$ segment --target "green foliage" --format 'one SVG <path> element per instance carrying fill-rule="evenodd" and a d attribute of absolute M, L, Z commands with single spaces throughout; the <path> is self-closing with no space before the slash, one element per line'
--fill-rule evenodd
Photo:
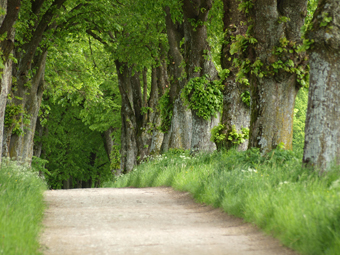
<path fill-rule="evenodd" d="M 245 142 L 245 140 L 249 139 L 249 130 L 250 129 L 241 127 L 241 132 L 239 133 L 237 132 L 235 124 L 234 126 L 233 124 L 232 129 L 228 134 L 228 140 L 235 144 L 241 144 Z"/>
<path fill-rule="evenodd" d="M 280 23 L 286 23 L 290 21 L 290 18 L 289 17 L 281 16 L 280 16 L 278 20 L 278 23 L 282 24 Z"/>
<path fill-rule="evenodd" d="M 235 55 L 233 59 L 233 65 L 238 71 L 236 75 L 236 82 L 238 82 L 242 84 L 249 85 L 249 82 L 247 78 L 248 73 L 252 70 L 251 62 L 248 58 L 242 59 L 244 56 L 244 54 L 250 45 L 255 45 L 257 44 L 257 40 L 253 37 L 250 35 L 249 31 L 244 35 L 237 35 L 236 37 L 232 36 L 231 37 L 230 55 Z M 262 66 L 258 66 L 262 63 L 254 62 L 255 66 L 253 66 L 254 72 L 258 72 L 257 70 Z M 263 74 L 259 74 L 260 76 Z"/>
<path fill-rule="evenodd" d="M 211 141 L 216 143 L 220 143 L 224 141 L 227 137 L 227 135 L 222 133 L 226 128 L 225 125 L 221 124 L 218 125 L 212 128 L 211 133 Z"/>
<path fill-rule="evenodd" d="M 153 108 L 149 107 L 142 107 L 141 110 L 142 115 L 149 113 L 147 112 L 153 113 Z"/>
<path fill-rule="evenodd" d="M 103 139 L 100 131 L 92 131 L 88 126 L 84 124 L 80 116 L 82 110 L 82 106 L 78 105 L 73 106 L 71 100 L 60 100 L 60 104 L 54 104 L 51 99 L 48 103 L 51 109 L 48 121 L 45 126 L 49 133 L 40 138 L 43 145 L 44 154 L 43 159 L 48 161 L 45 166 L 50 174 L 46 174 L 45 177 L 49 186 L 54 189 L 59 189 L 63 187 L 63 181 L 72 178 L 75 188 L 78 180 L 86 181 L 91 180 L 101 182 L 108 179 L 111 175 L 110 163 L 104 147 Z"/>
<path fill-rule="evenodd" d="M 120 169 L 121 160 L 119 159 L 121 159 L 121 155 L 119 149 L 120 148 L 116 145 L 115 144 L 112 148 L 111 154 L 110 156 L 110 160 L 111 164 L 110 165 L 110 169 L 115 170 Z"/>
<path fill-rule="evenodd" d="M 239 4 L 238 9 L 241 12 L 245 12 L 243 13 L 248 14 L 250 11 L 254 6 L 253 0 L 238 0 L 242 3 Z"/>
<path fill-rule="evenodd" d="M 222 68 L 221 67 L 221 49 L 224 38 L 224 34 L 223 15 L 224 17 L 223 1 L 221 0 L 214 0 L 212 8 L 210 9 L 206 27 L 207 27 L 207 33 L 208 37 L 207 40 L 211 49 L 210 48 L 210 53 L 215 66 L 218 71 L 220 75 L 220 77 L 222 77 L 220 71 L 221 73 Z"/>
<path fill-rule="evenodd" d="M 249 107 L 250 107 L 250 100 L 251 102 L 250 92 L 247 90 L 245 91 L 241 94 L 241 99 L 243 103 Z"/>
<path fill-rule="evenodd" d="M 307 16 L 306 16 L 304 25 L 301 29 L 303 37 L 304 39 L 305 37 L 306 32 L 312 29 L 312 21 L 314 14 L 315 11 L 317 7 L 318 3 L 319 0 L 308 0 L 307 11 Z M 301 13 L 301 14 L 305 15 L 302 13 Z"/>
<path fill-rule="evenodd" d="M 169 90 L 167 90 L 159 100 L 159 105 L 158 105 L 161 115 L 161 126 L 157 128 L 166 134 L 168 132 L 171 125 L 171 123 L 173 112 L 173 104 L 170 97 Z"/>
<path fill-rule="evenodd" d="M 32 161 L 31 165 L 34 170 L 39 171 L 39 173 L 42 173 L 47 175 L 51 175 L 51 173 L 46 169 L 46 165 L 48 162 L 47 160 L 34 156 L 32 157 Z"/>
<path fill-rule="evenodd" d="M 211 82 L 206 74 L 205 76 L 190 79 L 186 86 L 184 88 L 182 92 L 181 96 L 184 100 L 185 104 L 191 109 L 195 111 L 198 116 L 204 119 L 208 120 L 212 116 L 216 116 L 217 112 L 221 112 L 222 109 L 223 97 L 221 90 L 221 85 L 219 81 L 215 81 Z"/>
<path fill-rule="evenodd" d="M 168 152 L 167 153 L 167 154 L 172 155 L 179 155 L 186 154 L 186 156 L 189 152 L 190 151 L 179 148 L 169 148 Z"/>
<path fill-rule="evenodd" d="M 320 27 L 324 27 L 328 25 L 332 20 L 332 17 L 329 17 L 329 13 L 325 12 L 322 12 L 322 22 L 320 22 Z"/>
<path fill-rule="evenodd" d="M 23 254 L 40 254 L 39 235 L 41 231 L 43 215 L 45 204 L 43 200 L 43 192 L 47 187 L 45 182 L 38 176 L 38 172 L 33 167 L 32 169 L 22 166 L 3 158 L 3 162 L 0 168 L 0 250 L 0 254 L 12 255 Z"/>
<path fill-rule="evenodd" d="M 24 131 L 21 127 L 21 123 L 23 123 L 27 127 L 30 123 L 30 116 L 26 114 L 26 113 L 21 104 L 17 105 L 16 106 L 14 103 L 10 104 L 6 106 L 4 123 L 5 127 L 12 128 L 12 133 L 17 135 L 19 136 L 24 135 Z"/>
<path fill-rule="evenodd" d="M 321 177 L 315 172 L 301 166 L 301 159 L 297 158 L 293 152 L 280 149 L 275 150 L 262 157 L 259 149 L 252 149 L 245 152 L 234 150 L 226 152 L 216 152 L 212 154 L 199 154 L 195 157 L 190 157 L 185 153 L 174 155 L 167 154 L 157 157 L 147 163 L 141 164 L 133 172 L 104 185 L 106 187 L 144 187 L 171 186 L 180 191 L 190 192 L 198 202 L 220 207 L 229 214 L 235 215 L 255 224 L 280 240 L 283 244 L 296 250 L 303 254 L 339 254 L 340 250 L 339 241 L 340 232 L 339 223 L 340 208 L 339 203 L 340 176 L 338 166 L 334 168 L 328 175 Z"/>
<path fill-rule="evenodd" d="M 246 51 L 246 50 L 250 44 L 256 44 L 257 42 L 257 40 L 253 37 L 249 36 L 249 34 L 243 35 L 238 34 L 235 38 L 231 38 L 233 39 L 233 42 L 230 47 L 230 54 L 233 55 L 236 53 L 241 54 L 241 53 Z"/>
<path fill-rule="evenodd" d="M 211 141 L 216 143 L 217 144 L 222 142 L 226 140 L 227 139 L 233 143 L 233 144 L 237 145 L 241 144 L 245 142 L 245 140 L 249 139 L 249 130 L 250 129 L 241 127 L 241 131 L 239 134 L 238 132 L 235 125 L 232 126 L 231 130 L 226 130 L 226 126 L 222 124 L 220 124 L 216 126 L 211 130 Z"/>

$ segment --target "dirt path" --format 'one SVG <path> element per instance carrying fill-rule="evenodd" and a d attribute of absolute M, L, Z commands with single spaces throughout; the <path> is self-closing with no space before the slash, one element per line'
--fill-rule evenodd
<path fill-rule="evenodd" d="M 241 219 L 228 216 L 217 209 L 194 203 L 187 193 L 176 192 L 169 188 L 156 188 L 134 189 L 87 189 L 48 191 L 45 194 L 45 198 L 49 205 L 44 218 L 45 229 L 41 237 L 41 243 L 44 254 L 72 255 L 81 254 L 93 254 L 97 255 L 106 254 L 169 254 L 173 255 L 186 254 L 192 254 L 196 255 L 203 254 L 216 255 L 220 254 L 235 255 L 290 255 L 297 254 L 288 249 L 281 247 L 278 241 L 266 236 L 249 224 L 243 223 Z"/>

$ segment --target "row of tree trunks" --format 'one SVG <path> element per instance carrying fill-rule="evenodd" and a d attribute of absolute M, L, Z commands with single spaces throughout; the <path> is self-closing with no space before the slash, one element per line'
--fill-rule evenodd
<path fill-rule="evenodd" d="M 293 125 L 293 116 L 294 112 L 295 98 L 300 86 L 297 82 L 296 74 L 283 71 L 279 71 L 278 73 L 260 78 L 254 74 L 251 74 L 251 121 L 249 147 L 259 147 L 263 153 L 269 152 L 283 142 L 286 149 L 292 149 Z M 284 1 L 258 0 L 254 2 L 254 8 L 250 11 L 253 22 L 253 35 L 257 42 L 256 47 L 252 47 L 252 54 L 249 56 L 253 62 L 258 59 L 266 66 L 271 66 L 272 63 L 276 61 L 273 51 L 276 47 L 280 45 L 280 39 L 286 37 L 291 43 L 301 43 L 301 35 L 300 30 L 304 23 L 307 6 L 307 0 L 288 0 Z M 279 22 L 279 18 L 283 16 L 290 19 L 286 22 Z M 283 53 L 282 58 L 289 59 L 291 56 L 287 53 Z M 293 59 L 295 62 L 300 60 Z"/>
<path fill-rule="evenodd" d="M 118 74 L 119 88 L 122 99 L 121 118 L 122 116 L 121 149 L 121 169 L 122 173 L 130 172 L 135 166 L 135 165 L 143 160 L 151 154 L 159 154 L 164 138 L 164 134 L 157 129 L 161 122 L 160 112 L 158 108 L 158 102 L 160 98 L 164 93 L 168 84 L 167 67 L 164 57 L 161 57 L 159 66 L 152 69 L 151 90 L 149 98 L 145 103 L 146 96 L 142 97 L 140 77 L 140 72 L 133 72 L 133 67 L 129 67 L 128 64 L 115 60 Z"/>
<path fill-rule="evenodd" d="M 158 67 L 153 68 L 152 73 L 152 84 L 151 88 L 150 97 L 148 101 L 148 107 L 152 108 L 154 112 L 148 112 L 146 124 L 149 123 L 153 123 L 150 132 L 152 133 L 151 142 L 148 153 L 152 155 L 153 154 L 157 154 L 161 153 L 163 143 L 164 143 L 165 134 L 158 129 L 157 127 L 161 126 L 161 115 L 160 110 L 158 104 L 160 99 L 164 94 L 170 84 L 167 70 L 168 70 L 167 66 L 166 57 L 164 49 L 160 47 L 161 52 L 159 60 L 159 64 Z"/>
<path fill-rule="evenodd" d="M 223 100 L 223 112 L 221 122 L 226 128 L 221 133 L 228 134 L 232 129 L 234 125 L 239 134 L 242 128 L 249 128 L 250 122 L 250 108 L 242 101 L 241 97 L 242 93 L 249 91 L 249 87 L 241 83 L 236 81 L 237 70 L 233 65 L 233 59 L 235 58 L 244 57 L 237 54 L 231 55 L 230 49 L 232 38 L 238 35 L 244 35 L 247 30 L 247 19 L 245 15 L 237 9 L 240 2 L 237 0 L 223 0 L 224 15 L 223 20 L 225 35 L 225 42 L 222 46 L 221 57 L 221 64 L 223 69 L 228 69 L 230 72 L 228 76 L 224 81 Z M 229 149 L 235 146 L 230 140 L 226 139 L 218 146 Z M 237 146 L 238 150 L 246 150 L 248 147 L 248 138 L 245 142 Z M 247 52 L 243 54 L 249 53 Z"/>
<path fill-rule="evenodd" d="M 339 123 L 340 117 L 340 109 L 339 105 L 340 99 L 340 2 L 336 0 L 320 0 L 314 17 L 312 30 L 308 33 L 308 39 L 315 41 L 310 51 L 310 83 L 308 103 L 305 133 L 305 141 L 303 162 L 323 171 L 328 170 L 330 165 L 334 163 L 340 164 L 340 127 Z M 325 15 L 333 19 L 325 26 L 320 26 Z"/>
<path fill-rule="evenodd" d="M 33 141 L 36 123 L 44 89 L 44 81 L 43 79 L 47 54 L 47 49 L 41 49 L 41 52 L 37 52 L 38 47 L 42 44 L 44 34 L 47 30 L 55 28 L 56 24 L 51 24 L 52 19 L 56 14 L 56 10 L 62 6 L 66 0 L 55 0 L 46 12 L 42 13 L 42 8 L 44 1 L 33 1 L 31 12 L 38 16 L 41 15 L 41 19 L 35 19 L 28 29 L 33 34 L 27 39 L 24 44 L 15 48 L 14 55 L 19 62 L 13 66 L 13 71 L 12 75 L 16 78 L 15 89 L 13 92 L 13 99 L 9 103 L 22 107 L 25 112 L 26 116 L 22 113 L 15 117 L 18 119 L 27 119 L 31 123 L 26 127 L 22 121 L 19 128 L 23 131 L 25 135 L 13 134 L 13 127 L 7 127 L 4 132 L 3 139 L 3 150 L 2 155 L 15 159 L 21 162 L 30 164 L 33 156 Z M 33 77 L 30 77 L 29 73 L 33 73 Z"/>
<path fill-rule="evenodd" d="M 0 165 L 1 163 L 1 158 L 3 145 L 4 135 L 4 131 L 5 111 L 7 102 L 7 98 L 9 93 L 11 89 L 12 81 L 12 69 L 13 61 L 9 55 L 13 53 L 14 43 L 14 36 L 15 32 L 14 25 L 17 19 L 21 4 L 21 0 L 1 0 L 0 5 L 1 9 L 6 10 L 6 14 L 0 17 L 0 36 L 7 34 L 6 38 L 2 41 L 0 41 L 0 49 L 2 57 L 1 61 L 4 67 L 0 71 L 1 75 L 0 88 Z"/>
<path fill-rule="evenodd" d="M 33 142 L 36 126 L 36 124 L 44 90 L 45 89 L 44 82 L 44 77 L 45 67 L 47 55 L 47 50 L 35 57 L 35 61 L 32 66 L 36 71 L 30 82 L 29 86 L 18 82 L 16 85 L 16 89 L 13 93 L 14 98 L 12 102 L 16 105 L 21 105 L 25 111 L 29 123 L 26 127 L 22 121 L 21 125 L 21 129 L 24 130 L 24 134 L 21 135 L 12 133 L 11 129 L 7 129 L 9 134 L 6 134 L 6 144 L 8 147 L 3 151 L 7 152 L 7 156 L 13 159 L 16 159 L 24 163 L 31 164 L 33 153 Z"/>

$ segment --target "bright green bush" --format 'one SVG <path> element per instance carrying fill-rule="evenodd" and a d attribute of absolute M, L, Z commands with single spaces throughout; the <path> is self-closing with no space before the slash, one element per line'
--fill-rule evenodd
<path fill-rule="evenodd" d="M 156 157 L 147 163 L 142 164 L 129 174 L 117 178 L 111 182 L 105 184 L 105 187 L 138 187 L 171 186 L 180 191 L 189 191 L 198 202 L 209 204 L 221 208 L 228 213 L 242 218 L 257 225 L 280 240 L 284 244 L 302 253 L 311 255 L 315 254 L 340 254 L 340 206 L 338 202 L 340 198 L 340 176 L 338 166 L 334 168 L 328 175 L 320 177 L 314 172 L 301 166 L 301 159 L 296 157 L 296 153 L 279 149 L 277 149 L 263 157 L 257 149 L 252 149 L 245 152 L 240 152 L 233 150 L 226 152 L 216 152 L 212 154 L 203 154 L 191 157 L 188 151 L 178 154 L 167 154 Z"/>
<path fill-rule="evenodd" d="M 38 176 L 38 172 L 28 168 L 18 165 L 14 162 L 6 160 L 5 159 L 0 169 L 0 254 L 13 255 L 23 255 L 40 254 L 38 238 L 42 225 L 41 223 L 44 209 L 43 196 L 43 192 L 47 187 L 45 182 Z"/>

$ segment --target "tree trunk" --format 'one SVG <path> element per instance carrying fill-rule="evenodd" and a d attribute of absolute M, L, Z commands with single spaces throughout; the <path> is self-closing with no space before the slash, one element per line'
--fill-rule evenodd
<path fill-rule="evenodd" d="M 149 151 L 149 154 L 158 154 L 161 152 L 162 146 L 164 140 L 165 134 L 157 128 L 161 125 L 161 114 L 158 106 L 159 100 L 164 94 L 166 90 L 170 83 L 169 82 L 167 71 L 166 57 L 165 57 L 163 48 L 161 46 L 161 51 L 163 51 L 160 57 L 160 61 L 159 66 L 153 69 L 152 82 L 152 89 L 150 94 L 150 98 L 148 104 L 148 106 L 155 110 L 149 116 L 149 121 L 146 123 L 153 123 L 152 128 L 152 132 L 151 143 Z"/>
<path fill-rule="evenodd" d="M 123 173 L 131 171 L 135 165 L 151 154 L 158 154 L 162 144 L 164 135 L 157 128 L 160 123 L 160 113 L 158 107 L 159 98 L 163 95 L 167 81 L 166 74 L 166 67 L 165 60 L 161 58 L 161 66 L 152 69 L 152 80 L 150 96 L 145 108 L 142 112 L 143 100 L 141 89 L 141 84 L 139 78 L 139 73 L 133 73 L 132 68 L 128 67 L 127 63 L 116 61 L 119 83 L 119 87 L 122 98 L 122 106 L 121 110 L 122 122 L 121 147 L 121 169 Z"/>
<path fill-rule="evenodd" d="M 4 138 L 5 120 L 5 114 L 7 99 L 12 83 L 12 68 L 13 60 L 8 57 L 13 53 L 14 43 L 14 23 L 16 22 L 21 3 L 21 0 L 2 0 L 0 3 L 1 8 L 6 10 L 6 15 L 0 17 L 0 35 L 8 34 L 5 40 L 0 42 L 1 54 L 1 61 L 3 64 L 4 68 L 0 69 L 1 76 L 0 87 L 0 163 L 1 165 L 2 151 Z"/>
<path fill-rule="evenodd" d="M 166 22 L 167 34 L 170 48 L 170 52 L 169 61 L 170 59 L 169 72 L 171 85 L 170 90 L 170 96 L 173 107 L 173 114 L 171 122 L 171 127 L 164 141 L 168 143 L 162 145 L 164 151 L 170 148 L 191 149 L 192 125 L 192 116 L 191 111 L 184 105 L 180 96 L 181 92 L 187 81 L 187 79 L 183 77 L 185 73 L 183 66 L 181 65 L 184 60 L 181 50 L 183 50 L 183 45 L 181 45 L 181 41 L 184 36 L 184 29 L 183 24 L 175 23 L 172 20 L 170 12 L 170 8 L 166 7 L 165 9 L 166 13 Z"/>
<path fill-rule="evenodd" d="M 18 160 L 24 163 L 31 164 L 33 153 L 33 142 L 38 115 L 42 99 L 44 88 L 45 90 L 44 81 L 44 77 L 45 67 L 47 55 L 47 51 L 45 51 L 36 57 L 35 63 L 33 67 L 37 67 L 37 71 L 31 81 L 30 88 L 26 88 L 18 89 L 14 95 L 23 98 L 22 103 L 29 120 L 29 124 L 25 127 L 23 122 L 22 124 L 22 128 L 25 132 L 24 135 L 12 134 L 9 151 L 10 153 L 10 157 Z M 25 94 L 22 93 L 26 90 Z M 18 100 L 16 103 L 19 104 Z"/>
<path fill-rule="evenodd" d="M 42 149 L 43 145 L 42 140 L 44 133 L 44 128 L 41 123 L 40 118 L 41 117 L 38 117 L 36 125 L 36 133 L 39 138 L 39 142 L 34 143 L 33 156 L 38 157 L 40 158 L 42 154 Z"/>
<path fill-rule="evenodd" d="M 218 77 L 217 71 L 211 59 L 210 50 L 207 40 L 207 28 L 205 24 L 207 22 L 209 10 L 211 9 L 213 0 L 200 1 L 195 3 L 190 0 L 183 0 L 184 26 L 185 48 L 184 55 L 185 55 L 184 59 L 186 63 L 186 73 L 189 80 L 196 77 L 201 77 L 208 75 L 210 81 L 216 80 Z M 216 149 L 216 145 L 211 140 L 211 129 L 215 126 L 219 124 L 220 118 L 218 113 L 217 117 L 211 116 L 211 120 L 206 120 L 196 114 L 198 113 L 192 110 L 192 129 L 191 150 L 196 151 L 212 151 Z"/>
<path fill-rule="evenodd" d="M 165 8 L 166 14 L 166 24 L 168 37 L 172 59 L 170 62 L 175 65 L 173 75 L 172 90 L 178 96 L 173 98 L 174 106 L 170 142 L 170 147 L 179 147 L 184 149 L 188 149 L 190 143 L 190 149 L 195 150 L 211 151 L 216 149 L 216 145 L 210 141 L 212 127 L 219 123 L 219 119 L 211 115 L 211 120 L 206 120 L 199 116 L 195 112 L 191 115 L 185 107 L 180 96 L 182 90 L 189 80 L 196 77 L 208 77 L 210 81 L 217 80 L 217 72 L 210 58 L 210 48 L 207 42 L 207 29 L 205 23 L 207 20 L 209 11 L 212 6 L 212 1 L 208 0 L 193 3 L 191 0 L 183 0 L 183 6 L 184 20 L 183 24 L 173 23 L 169 7 Z M 191 137 L 187 136 L 192 133 Z"/>
<path fill-rule="evenodd" d="M 114 140 L 112 136 L 112 134 L 114 131 L 114 130 L 111 126 L 109 129 L 101 133 L 102 138 L 104 143 L 104 147 L 106 152 L 109 159 L 110 161 L 112 150 L 113 145 L 114 147 Z"/>
<path fill-rule="evenodd" d="M 340 5 L 339 1 L 333 0 L 321 0 L 314 15 L 313 26 L 308 35 L 308 39 L 312 39 L 315 41 L 310 51 L 310 79 L 309 96 L 305 132 L 305 141 L 303 162 L 312 166 L 322 171 L 326 171 L 332 163 L 340 164 L 340 128 L 339 124 L 340 114 L 340 109 L 339 105 L 340 99 L 340 95 L 339 91 L 340 87 Z M 325 22 L 325 17 L 331 17 L 332 19 Z"/>
<path fill-rule="evenodd" d="M 136 116 L 135 108 L 133 97 L 132 85 L 131 76 L 132 68 L 128 67 L 128 65 L 117 60 L 115 61 L 118 75 L 119 87 L 120 92 L 122 99 L 121 115 L 122 119 L 121 144 L 121 169 L 124 174 L 131 171 L 137 163 L 137 158 L 139 153 L 137 143 L 137 136 L 138 130 L 137 117 L 141 118 L 141 111 L 136 113 L 140 116 Z M 136 107 L 138 110 L 138 105 Z"/>
<path fill-rule="evenodd" d="M 261 61 L 262 65 L 258 74 L 254 68 L 251 75 L 251 117 L 249 147 L 259 147 L 263 153 L 265 153 L 275 148 L 278 144 L 284 145 L 286 149 L 292 149 L 293 125 L 293 113 L 296 94 L 301 86 L 297 81 L 297 74 L 291 69 L 285 70 L 289 60 L 293 68 L 305 68 L 305 56 L 301 53 L 297 53 L 295 49 L 295 44 L 301 42 L 301 36 L 300 29 L 303 25 L 307 6 L 307 0 L 301 0 L 273 1 L 267 0 L 259 0 L 254 3 L 254 8 L 251 12 L 253 21 L 254 29 L 253 35 L 257 42 L 250 52 L 249 57 L 254 65 L 257 61 Z M 278 61 L 284 63 L 284 67 L 277 67 Z"/>
<path fill-rule="evenodd" d="M 233 67 L 233 59 L 236 58 L 243 57 L 237 54 L 231 55 L 230 50 L 232 39 L 234 37 L 245 34 L 247 30 L 247 19 L 245 15 L 238 11 L 239 1 L 237 0 L 223 0 L 224 10 L 224 15 L 223 19 L 225 35 L 225 42 L 222 46 L 221 63 L 223 69 L 229 69 L 229 75 L 224 79 L 223 102 L 223 112 L 221 122 L 224 126 L 222 133 L 226 135 L 226 139 L 222 142 L 218 144 L 218 147 L 222 147 L 229 149 L 236 145 L 232 141 L 228 140 L 228 135 L 234 126 L 238 133 L 242 133 L 242 128 L 249 128 L 250 122 L 250 106 L 243 102 L 241 97 L 243 93 L 249 93 L 249 87 L 241 82 L 236 81 L 237 68 Z M 244 142 L 237 145 L 237 150 L 246 150 L 248 147 L 248 139 Z"/>

